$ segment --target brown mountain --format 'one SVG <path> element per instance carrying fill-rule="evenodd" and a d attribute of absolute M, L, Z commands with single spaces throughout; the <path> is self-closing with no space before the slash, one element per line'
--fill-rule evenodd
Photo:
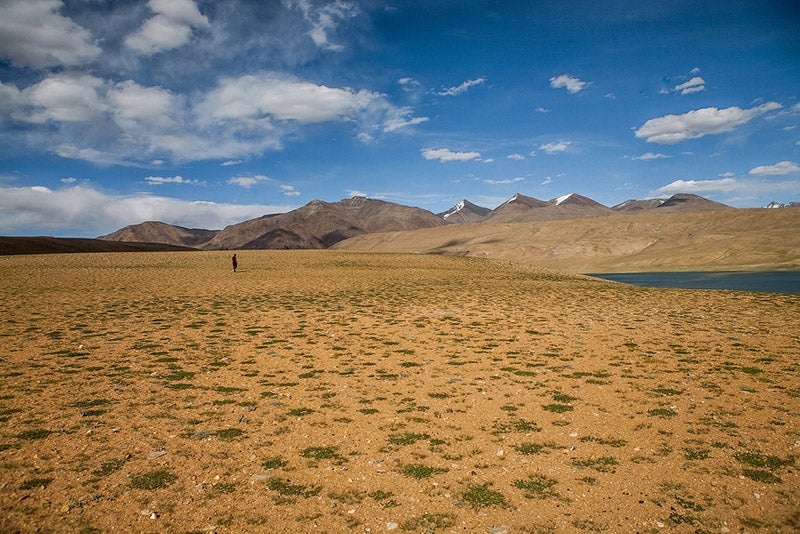
<path fill-rule="evenodd" d="M 347 238 L 366 233 L 420 229 L 444 225 L 444 221 L 429 211 L 363 197 L 355 197 L 332 203 L 315 200 L 302 207 L 284 214 L 269 215 L 226 227 L 203 245 L 203 249 L 323 249 Z"/>
<path fill-rule="evenodd" d="M 219 232 L 213 230 L 195 229 L 190 229 L 161 222 L 149 221 L 139 224 L 127 226 L 110 234 L 97 238 L 102 240 L 124 242 L 139 242 L 160 243 L 198 248 L 210 240 Z"/>
<path fill-rule="evenodd" d="M 606 216 L 614 213 L 611 209 L 586 197 L 573 193 L 547 202 L 517 194 L 508 201 L 497 208 L 483 220 L 487 223 L 532 222 L 537 221 L 560 220 L 580 218 Z"/>
<path fill-rule="evenodd" d="M 655 208 L 659 212 L 663 213 L 670 212 L 689 212 L 712 211 L 734 209 L 724 204 L 709 200 L 699 196 L 691 194 L 676 194 L 671 197 Z"/>
<path fill-rule="evenodd" d="M 651 199 L 642 199 L 644 200 L 630 199 L 625 201 L 612 207 L 611 209 L 620 213 L 633 213 L 656 208 L 662 205 L 667 200 L 663 198 L 653 198 Z"/>
<path fill-rule="evenodd" d="M 492 210 L 488 208 L 482 207 L 472 203 L 464 199 L 448 211 L 436 214 L 450 224 L 460 224 L 481 222 Z"/>

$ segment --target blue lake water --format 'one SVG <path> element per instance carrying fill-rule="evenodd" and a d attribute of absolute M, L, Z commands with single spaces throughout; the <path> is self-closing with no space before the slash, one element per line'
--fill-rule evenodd
<path fill-rule="evenodd" d="M 663 272 L 591 274 L 589 276 L 640 286 L 677 288 L 738 290 L 800 294 L 800 271 L 772 271 L 768 272 Z"/>

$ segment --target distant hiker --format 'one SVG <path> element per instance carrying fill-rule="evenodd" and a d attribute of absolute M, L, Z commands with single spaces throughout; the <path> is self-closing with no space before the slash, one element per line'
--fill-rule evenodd
<path fill-rule="evenodd" d="M 233 272 L 236 272 L 238 265 L 237 257 L 235 253 L 232 257 L 232 262 Z"/>

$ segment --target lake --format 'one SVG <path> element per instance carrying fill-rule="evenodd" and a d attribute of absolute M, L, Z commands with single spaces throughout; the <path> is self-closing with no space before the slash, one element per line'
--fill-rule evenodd
<path fill-rule="evenodd" d="M 640 286 L 699 289 L 715 289 L 772 292 L 800 294 L 800 271 L 771 271 L 767 272 L 662 272 L 589 274 L 589 276 Z"/>

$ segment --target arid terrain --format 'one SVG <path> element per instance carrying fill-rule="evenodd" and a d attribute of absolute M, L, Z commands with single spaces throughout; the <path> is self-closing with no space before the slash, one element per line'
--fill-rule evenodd
<path fill-rule="evenodd" d="M 566 272 L 579 273 L 673 271 L 800 270 L 800 208 L 781 209 L 732 209 L 717 211 L 622 215 L 567 220 L 498 224 L 463 224 L 411 231 L 366 234 L 337 243 L 335 249 L 357 251 L 447 254 L 499 259 Z"/>
<path fill-rule="evenodd" d="M 0 532 L 476 532 L 500 534 L 555 532 L 800 532 L 800 295 L 639 288 L 492 260 L 438 255 L 365 254 L 333 251 L 240 251 L 240 272 L 230 270 L 230 252 L 182 252 L 0 256 L 0 334 L 2 341 L 0 411 Z"/>

